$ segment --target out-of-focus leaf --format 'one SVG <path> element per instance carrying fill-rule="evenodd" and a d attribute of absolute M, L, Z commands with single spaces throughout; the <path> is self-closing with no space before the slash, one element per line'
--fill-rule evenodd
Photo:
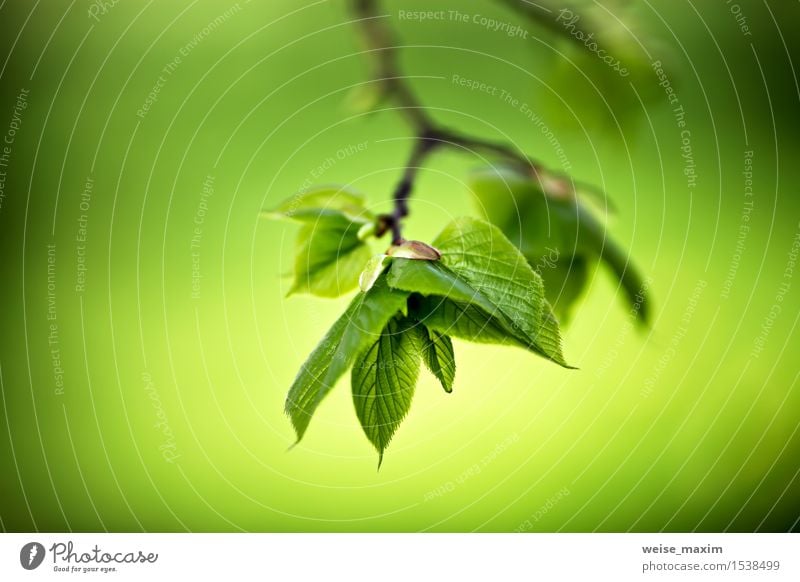
<path fill-rule="evenodd" d="M 544 282 L 547 300 L 552 304 L 560 322 L 565 324 L 570 320 L 572 308 L 582 294 L 586 286 L 589 268 L 585 256 L 575 256 L 567 259 L 548 260 L 544 257 L 533 263 L 539 266 L 538 271 Z"/>
<path fill-rule="evenodd" d="M 306 292 L 323 297 L 336 297 L 353 289 L 357 285 L 359 276 L 372 255 L 370 248 L 358 238 L 355 224 L 329 224 L 323 225 L 308 224 L 303 226 L 298 235 L 298 246 L 295 259 L 295 279 L 289 293 Z"/>
<path fill-rule="evenodd" d="M 491 222 L 495 223 L 522 252 L 531 264 L 537 268 L 548 286 L 548 297 L 553 300 L 558 313 L 568 316 L 571 306 L 582 291 L 587 281 L 587 271 L 593 263 L 600 261 L 607 265 L 620 284 L 629 302 L 636 307 L 641 321 L 646 322 L 649 308 L 641 276 L 630 262 L 627 253 L 609 237 L 606 225 L 592 213 L 574 192 L 564 192 L 560 186 L 557 192 L 547 191 L 542 187 L 553 187 L 545 180 L 538 180 L 509 168 L 490 168 L 473 173 L 470 185 L 479 200 L 479 205 Z M 547 256 L 557 254 L 558 270 L 549 273 L 538 266 Z M 572 265 L 572 269 L 563 269 L 561 265 Z"/>
<path fill-rule="evenodd" d="M 336 297 L 353 289 L 358 282 L 358 277 L 371 255 L 365 240 L 374 232 L 375 218 L 365 207 L 362 195 L 346 188 L 320 187 L 301 192 L 283 202 L 274 209 L 263 213 L 264 217 L 290 220 L 303 224 L 297 236 L 293 283 L 289 293 L 305 292 L 324 297 Z"/>
<path fill-rule="evenodd" d="M 374 222 L 375 218 L 373 214 L 366 209 L 363 195 L 359 193 L 344 187 L 318 187 L 296 194 L 283 202 L 273 209 L 263 213 L 264 217 L 290 220 L 307 223 L 320 224 L 330 220 L 338 225 L 342 224 L 357 223 L 359 229 L 363 225 Z"/>
<path fill-rule="evenodd" d="M 384 254 L 379 254 L 370 258 L 359 277 L 359 286 L 362 292 L 366 292 L 370 290 L 386 267 L 391 262 L 391 258 Z"/>
<path fill-rule="evenodd" d="M 553 67 L 542 72 L 548 79 L 548 89 L 530 97 L 540 111 L 563 110 L 565 97 L 573 111 L 580 112 L 579 116 L 563 118 L 560 125 L 574 123 L 575 129 L 600 126 L 615 130 L 641 109 L 641 104 L 663 97 L 663 91 L 654 80 L 651 55 L 658 55 L 661 60 L 672 63 L 675 59 L 674 49 L 664 40 L 662 30 L 646 26 L 651 19 L 644 14 L 648 9 L 645 3 L 624 0 L 597 2 L 593 0 L 548 1 L 544 0 L 501 0 L 533 23 L 540 30 L 532 29 L 532 33 L 543 38 L 559 54 Z M 670 71 L 672 66 L 662 65 Z"/>

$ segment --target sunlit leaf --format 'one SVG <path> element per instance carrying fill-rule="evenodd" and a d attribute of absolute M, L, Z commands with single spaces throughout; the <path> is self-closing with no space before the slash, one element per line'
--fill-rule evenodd
<path fill-rule="evenodd" d="M 363 195 L 352 190 L 342 187 L 319 187 L 298 193 L 284 201 L 275 208 L 262 214 L 270 218 L 287 219 L 300 222 L 309 222 L 317 225 L 329 221 L 339 224 L 359 223 L 357 228 L 374 221 L 374 215 L 366 209 Z"/>
<path fill-rule="evenodd" d="M 328 224 L 324 226 L 309 224 L 303 226 L 298 235 L 298 248 L 296 252 L 294 271 L 295 279 L 289 293 L 307 292 L 324 297 L 336 297 L 351 290 L 356 287 L 361 272 L 371 256 L 370 248 L 358 238 L 356 229 L 352 223 L 344 225 Z"/>
<path fill-rule="evenodd" d="M 359 286 L 362 292 L 366 292 L 370 290 L 386 267 L 391 262 L 391 258 L 384 254 L 379 254 L 371 257 L 366 264 L 359 277 Z"/>

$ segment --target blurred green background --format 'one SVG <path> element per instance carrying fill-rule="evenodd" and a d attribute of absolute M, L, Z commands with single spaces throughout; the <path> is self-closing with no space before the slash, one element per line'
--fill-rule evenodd
<path fill-rule="evenodd" d="M 606 2 L 592 9 L 614 25 L 620 59 L 634 71 L 624 79 L 571 42 L 525 20 L 498 1 L 384 2 L 384 9 L 403 46 L 403 70 L 437 119 L 478 135 L 515 144 L 551 166 L 602 188 L 618 209 L 611 230 L 650 280 L 654 303 L 652 330 L 637 329 L 607 272 L 597 270 L 565 336 L 565 353 L 579 371 L 564 370 L 517 349 L 458 343 L 455 393 L 446 395 L 431 376 L 423 373 L 412 408 L 376 473 L 376 456 L 357 423 L 346 378 L 324 401 L 301 444 L 287 452 L 295 437 L 282 408 L 286 392 L 300 364 L 349 301 L 287 295 L 296 227 L 259 219 L 259 212 L 311 184 L 342 183 L 364 191 L 376 212 L 389 210 L 389 195 L 409 151 L 411 132 L 396 112 L 354 113 L 347 95 L 372 72 L 344 0 L 245 2 L 7 2 L 0 3 L 0 132 L 4 137 L 0 206 L 2 335 L 0 341 L 0 525 L 4 530 L 219 531 L 783 531 L 797 529 L 800 506 L 797 363 L 800 274 L 793 264 L 800 234 L 798 72 L 797 2 Z M 485 162 L 479 156 L 448 151 L 436 154 L 419 177 L 406 236 L 429 241 L 452 216 L 476 213 L 466 174 Z M 684 113 L 696 177 L 691 187 L 678 120 L 651 63 L 661 60 Z M 520 106 L 452 82 L 455 75 L 499 87 L 534 111 L 557 139 L 562 155 Z M 471 18 L 419 22 L 400 17 L 399 10 L 457 10 Z M 483 26 L 476 15 L 523 26 L 525 39 Z"/>

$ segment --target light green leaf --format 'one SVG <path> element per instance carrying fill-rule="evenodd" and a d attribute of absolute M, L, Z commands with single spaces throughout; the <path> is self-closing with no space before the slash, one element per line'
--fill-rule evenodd
<path fill-rule="evenodd" d="M 302 227 L 298 235 L 298 247 L 295 259 L 295 280 L 289 293 L 305 292 L 324 297 L 336 297 L 353 289 L 357 285 L 359 276 L 371 256 L 370 247 L 358 238 L 356 229 L 353 224 L 340 225 L 329 223 L 325 225 L 306 224 Z"/>
<path fill-rule="evenodd" d="M 410 407 L 418 375 L 422 348 L 419 333 L 412 328 L 413 322 L 400 316 L 390 320 L 377 339 L 355 358 L 352 374 L 352 387 L 355 409 L 365 434 L 379 452 L 379 468 L 385 450 Z"/>
<path fill-rule="evenodd" d="M 365 207 L 364 197 L 359 193 L 343 187 L 318 187 L 296 194 L 283 202 L 273 210 L 263 212 L 264 216 L 272 218 L 287 219 L 302 222 L 319 224 L 325 222 L 332 222 L 339 225 L 355 222 L 360 226 L 374 221 L 375 217 Z"/>
<path fill-rule="evenodd" d="M 285 408 L 292 421 L 299 441 L 303 436 L 314 412 L 322 399 L 351 365 L 356 355 L 378 338 L 389 320 L 405 307 L 408 293 L 390 289 L 385 281 L 385 277 L 381 277 L 368 293 L 359 293 L 342 316 L 336 322 L 302 366 L 288 393 Z"/>
<path fill-rule="evenodd" d="M 385 269 L 387 265 L 391 262 L 391 258 L 384 254 L 379 254 L 371 257 L 362 271 L 359 277 L 359 286 L 362 292 L 366 292 L 370 290 Z"/>
<path fill-rule="evenodd" d="M 545 313 L 546 302 L 541 277 L 534 271 L 520 252 L 502 233 L 498 228 L 484 221 L 472 218 L 460 218 L 446 227 L 434 243 L 442 252 L 441 262 L 476 291 L 488 299 L 498 312 L 496 316 L 510 334 L 542 355 L 563 366 L 567 366 L 560 349 L 560 338 L 557 321 L 549 316 L 549 305 Z M 486 310 L 493 316 L 494 311 Z"/>
<path fill-rule="evenodd" d="M 422 335 L 423 343 L 423 358 L 427 367 L 431 372 L 440 382 L 445 391 L 449 393 L 452 392 L 455 374 L 455 357 L 452 342 L 449 336 L 440 333 L 434 330 L 429 330 L 423 326 L 419 326 Z"/>

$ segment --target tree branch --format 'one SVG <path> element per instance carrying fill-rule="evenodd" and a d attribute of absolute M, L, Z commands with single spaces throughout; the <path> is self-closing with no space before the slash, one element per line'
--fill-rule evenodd
<path fill-rule="evenodd" d="M 403 240 L 400 221 L 409 214 L 408 203 L 418 171 L 429 154 L 436 149 L 445 146 L 472 151 L 480 151 L 503 158 L 524 172 L 538 176 L 542 166 L 519 150 L 509 145 L 464 134 L 452 129 L 440 126 L 433 120 L 416 94 L 401 74 L 397 59 L 398 46 L 391 29 L 384 21 L 388 16 L 380 11 L 380 0 L 351 0 L 354 13 L 357 17 L 365 44 L 375 58 L 374 80 L 383 84 L 384 93 L 400 106 L 399 110 L 416 133 L 416 140 L 402 177 L 393 192 L 394 209 L 392 213 L 379 215 L 376 233 L 379 237 L 391 229 L 393 244 L 400 244 Z"/>

